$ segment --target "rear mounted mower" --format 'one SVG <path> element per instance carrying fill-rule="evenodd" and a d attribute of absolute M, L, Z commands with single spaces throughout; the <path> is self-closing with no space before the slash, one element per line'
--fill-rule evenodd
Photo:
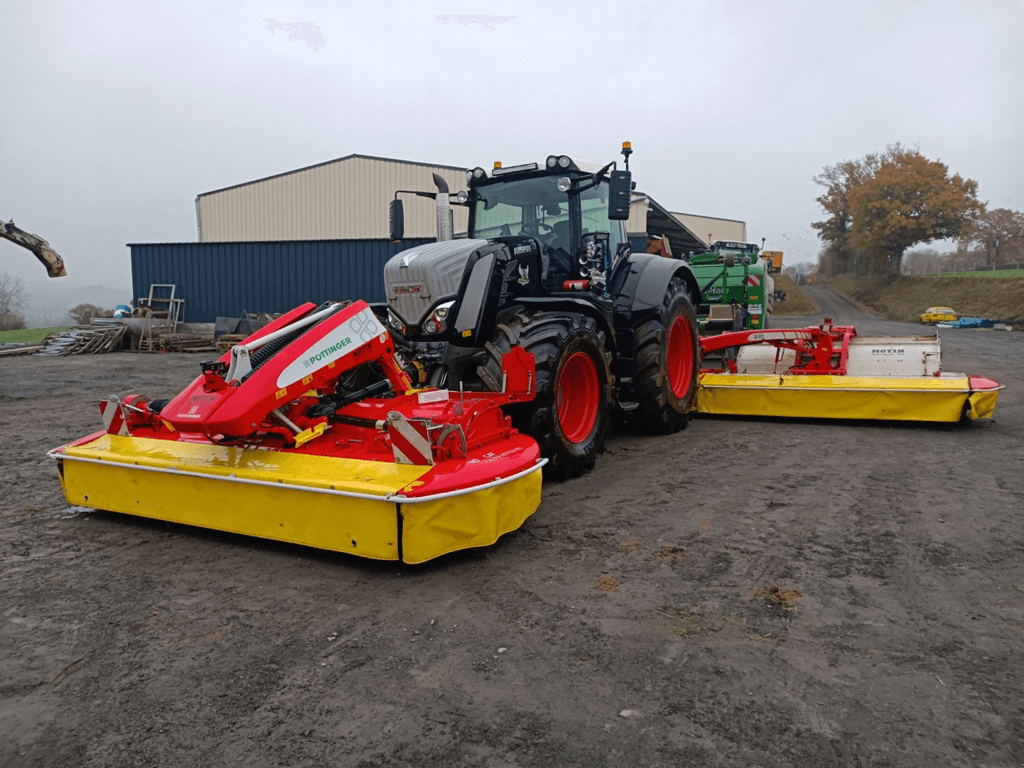
<path fill-rule="evenodd" d="M 852 326 L 834 326 L 828 317 L 822 325 L 798 329 L 734 332 L 701 339 L 701 349 L 706 364 L 701 369 L 696 408 L 699 413 L 755 416 L 952 422 L 992 417 L 1001 385 L 981 376 L 942 372 L 940 343 L 937 336 L 883 337 L 879 338 L 859 337 Z M 708 358 L 722 352 L 722 367 L 710 367 Z"/>
<path fill-rule="evenodd" d="M 100 403 L 105 430 L 58 448 L 50 454 L 57 462 L 64 491 L 69 503 L 388 560 L 418 563 L 463 548 L 490 545 L 501 535 L 519 527 L 539 506 L 543 460 L 535 440 L 518 433 L 500 407 L 533 400 L 536 375 L 532 356 L 517 348 L 502 358 L 501 392 L 416 389 L 395 358 L 392 338 L 366 303 L 302 305 L 254 334 L 217 361 L 203 364 L 203 374 L 175 398 L 162 403 L 136 395 Z"/>

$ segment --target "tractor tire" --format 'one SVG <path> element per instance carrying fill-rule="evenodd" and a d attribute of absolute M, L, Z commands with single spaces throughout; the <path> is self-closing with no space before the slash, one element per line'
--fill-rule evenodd
<path fill-rule="evenodd" d="M 604 452 L 605 440 L 610 427 L 611 377 L 611 356 L 606 347 L 606 340 L 593 319 L 584 316 L 557 312 L 519 313 L 497 327 L 494 340 L 486 344 L 488 358 L 476 369 L 483 383 L 494 392 L 501 389 L 501 359 L 513 346 L 520 346 L 533 355 L 536 369 L 536 397 L 532 402 L 505 406 L 504 411 L 511 417 L 514 426 L 537 441 L 543 457 L 549 459 L 543 471 L 546 479 L 559 480 L 578 476 L 594 467 L 598 455 Z"/>
<path fill-rule="evenodd" d="M 697 389 L 699 362 L 698 326 L 694 309 L 684 285 L 680 279 L 674 277 L 667 289 L 661 310 L 658 315 L 634 327 L 634 384 L 638 407 L 626 414 L 627 422 L 634 430 L 654 434 L 670 434 L 685 428 L 689 419 L 689 410 Z"/>

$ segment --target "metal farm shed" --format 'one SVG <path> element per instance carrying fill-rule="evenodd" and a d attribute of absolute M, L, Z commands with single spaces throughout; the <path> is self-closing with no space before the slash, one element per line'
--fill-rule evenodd
<path fill-rule="evenodd" d="M 746 225 L 744 221 L 674 212 L 671 214 L 690 230 L 696 234 L 710 245 L 717 241 L 729 241 L 746 242 Z"/>
<path fill-rule="evenodd" d="M 375 239 L 388 237 L 388 204 L 397 190 L 435 191 L 432 174 L 437 173 L 446 180 L 452 193 L 466 186 L 466 169 L 355 154 L 334 160 L 202 194 L 195 199 L 200 242 L 225 242 L 324 239 Z M 406 197 L 405 234 L 413 238 L 436 236 L 436 217 L 431 201 Z M 465 230 L 467 224 L 467 210 L 455 206 L 455 231 Z"/>
<path fill-rule="evenodd" d="M 382 239 L 196 243 L 129 244 L 134 297 L 147 297 L 152 284 L 174 284 L 176 298 L 184 299 L 184 321 L 212 324 L 218 316 L 238 317 L 244 312 L 285 312 L 306 301 L 361 299 L 379 302 L 386 301 L 383 280 L 383 268 L 387 259 L 402 250 L 428 242 L 434 238 L 418 238 L 392 243 Z"/>

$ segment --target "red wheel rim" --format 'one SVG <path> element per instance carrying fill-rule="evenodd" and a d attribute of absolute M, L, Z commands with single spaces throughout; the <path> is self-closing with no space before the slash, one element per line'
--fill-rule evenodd
<path fill-rule="evenodd" d="M 592 358 L 584 352 L 575 352 L 568 358 L 562 368 L 558 383 L 556 397 L 556 410 L 559 423 L 566 439 L 573 443 L 580 443 L 589 436 L 597 420 L 600 402 L 600 389 L 596 367 Z"/>
<path fill-rule="evenodd" d="M 677 316 L 669 328 L 666 352 L 667 356 L 666 367 L 670 386 L 675 397 L 682 398 L 688 393 L 694 372 L 694 352 L 692 335 L 690 326 L 684 316 Z"/>

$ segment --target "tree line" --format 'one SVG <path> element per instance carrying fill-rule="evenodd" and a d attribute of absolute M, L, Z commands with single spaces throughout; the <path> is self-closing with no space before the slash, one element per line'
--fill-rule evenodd
<path fill-rule="evenodd" d="M 896 144 L 879 153 L 825 167 L 813 181 L 826 189 L 817 199 L 827 217 L 813 224 L 825 246 L 819 258 L 819 271 L 825 274 L 855 273 L 894 276 L 908 270 L 912 263 L 925 263 L 919 258 L 906 259 L 911 247 L 951 238 L 958 242 L 957 252 L 946 259 L 951 265 L 978 263 L 995 265 L 1024 260 L 1024 213 L 1002 208 L 989 209 L 977 196 L 977 182 L 951 173 L 944 163 L 927 159 L 919 151 Z M 928 259 L 937 268 L 940 260 Z"/>
<path fill-rule="evenodd" d="M 18 330 L 26 328 L 26 322 L 23 315 L 24 309 L 24 283 L 21 278 L 5 272 L 0 272 L 0 331 L 13 330 Z M 67 311 L 65 319 L 73 322 L 78 325 L 88 325 L 93 317 L 113 317 L 114 311 L 109 309 L 105 309 L 89 303 L 82 303 Z"/>

